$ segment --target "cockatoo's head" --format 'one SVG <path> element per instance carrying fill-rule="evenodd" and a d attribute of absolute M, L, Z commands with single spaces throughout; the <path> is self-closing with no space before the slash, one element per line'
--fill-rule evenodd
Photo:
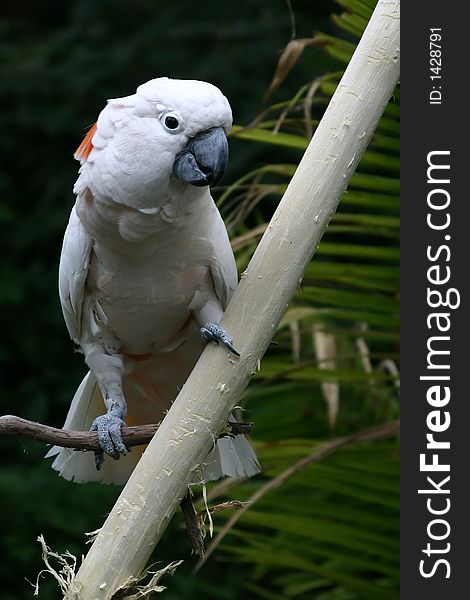
<path fill-rule="evenodd" d="M 174 80 L 167 78 L 157 78 L 139 86 L 134 95 L 110 100 L 74 155 L 82 164 L 81 175 L 76 187 L 76 192 L 85 184 L 93 192 L 111 197 L 114 201 L 141 207 L 158 206 L 183 186 L 207 186 L 216 184 L 224 173 L 228 156 L 227 134 L 231 128 L 232 116 L 229 103 L 219 89 L 209 83 L 193 80 Z"/>

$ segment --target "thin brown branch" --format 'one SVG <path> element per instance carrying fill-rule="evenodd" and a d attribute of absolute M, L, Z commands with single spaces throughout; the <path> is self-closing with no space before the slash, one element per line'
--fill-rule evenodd
<path fill-rule="evenodd" d="M 197 558 L 204 559 L 205 547 L 204 541 L 206 534 L 206 529 L 204 524 L 204 520 L 207 515 L 227 510 L 232 510 L 244 508 L 248 503 L 236 500 L 224 502 L 210 507 L 206 506 L 205 510 L 197 511 L 192 501 L 191 491 L 188 493 L 179 505 L 183 515 L 186 531 L 191 542 L 192 552 Z"/>
<path fill-rule="evenodd" d="M 0 416 L 0 435 L 19 435 L 42 442 L 59 446 L 89 451 L 100 451 L 97 433 L 89 431 L 71 431 L 59 429 L 11 415 Z M 128 448 L 149 443 L 159 426 L 157 423 L 122 428 L 122 435 L 124 443 Z M 253 423 L 243 423 L 229 422 L 220 435 L 220 437 L 251 433 Z"/>
<path fill-rule="evenodd" d="M 97 433 L 88 431 L 71 431 L 59 429 L 11 415 L 0 416 L 0 435 L 19 435 L 40 441 L 45 443 L 57 445 L 61 447 L 65 447 L 91 451 L 96 451 L 100 450 Z M 127 447 L 131 447 L 149 443 L 159 426 L 155 424 L 122 428 L 123 441 Z"/>
<path fill-rule="evenodd" d="M 227 510 L 231 510 L 243 508 L 251 503 L 245 501 L 231 500 L 233 501 L 228 501 L 209 507 L 209 511 L 211 514 Z M 201 516 L 207 511 L 200 511 Z"/>
<path fill-rule="evenodd" d="M 192 551 L 198 558 L 203 558 L 205 549 L 204 543 L 205 533 L 202 517 L 196 510 L 191 499 L 191 492 L 189 492 L 182 501 L 180 505 L 184 519 L 186 530 L 191 541 Z"/>
<path fill-rule="evenodd" d="M 225 426 L 223 430 L 219 434 L 219 438 L 224 437 L 233 437 L 241 434 L 246 435 L 251 433 L 254 425 L 252 422 L 242 422 L 228 421 Z"/>

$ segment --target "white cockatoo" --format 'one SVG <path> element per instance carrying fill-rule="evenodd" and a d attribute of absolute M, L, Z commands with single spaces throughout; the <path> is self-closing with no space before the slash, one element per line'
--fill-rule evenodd
<path fill-rule="evenodd" d="M 132 96 L 109 100 L 75 154 L 81 165 L 74 191 L 77 197 L 64 238 L 59 270 L 59 294 L 69 335 L 82 349 L 89 370 L 74 396 L 63 428 L 73 430 L 96 430 L 103 451 L 95 455 L 53 447 L 47 456 L 56 456 L 52 466 L 67 480 L 125 483 L 140 457 L 139 448 L 129 454 L 121 439 L 121 426 L 160 422 L 197 361 L 207 340 L 222 344 L 236 354 L 230 335 L 218 325 L 237 283 L 236 265 L 225 226 L 208 189 L 222 177 L 228 158 L 227 134 L 232 126 L 230 105 L 220 90 L 207 82 L 158 78 L 139 86 Z M 220 439 L 207 459 L 203 480 L 215 479 L 222 476 L 251 476 L 260 471 L 256 455 L 244 436 Z M 102 459 L 106 455 L 118 460 Z"/>

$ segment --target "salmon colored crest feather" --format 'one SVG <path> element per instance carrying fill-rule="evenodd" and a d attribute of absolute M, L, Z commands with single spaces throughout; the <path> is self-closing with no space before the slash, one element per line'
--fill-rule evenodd
<path fill-rule="evenodd" d="M 75 152 L 74 157 L 78 160 L 86 160 L 88 157 L 93 147 L 92 139 L 95 133 L 97 128 L 97 124 L 95 122 L 91 127 L 85 136 L 80 145 Z"/>

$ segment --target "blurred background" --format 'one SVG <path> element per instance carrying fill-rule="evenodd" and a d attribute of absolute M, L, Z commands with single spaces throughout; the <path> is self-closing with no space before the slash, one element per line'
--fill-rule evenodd
<path fill-rule="evenodd" d="M 94 122 L 106 99 L 128 95 L 141 83 L 158 76 L 207 80 L 221 88 L 231 103 L 236 125 L 248 126 L 231 136 L 229 169 L 215 196 L 229 229 L 241 273 L 247 263 L 333 91 L 374 6 L 374 0 L 291 0 L 259 0 L 255 2 L 115 0 L 24 1 L 2 6 L 0 16 L 0 218 L 2 245 L 0 291 L 2 344 L 0 348 L 1 412 L 61 427 L 74 392 L 85 372 L 82 356 L 76 353 L 65 328 L 57 295 L 57 271 L 63 234 L 74 199 L 72 192 L 78 166 L 72 156 L 87 129 Z M 293 303 L 260 369 L 240 403 L 247 408 L 241 418 L 256 422 L 253 437 L 264 471 L 250 482 L 217 484 L 209 490 L 209 505 L 232 499 L 245 500 L 307 455 L 313 457 L 324 444 L 374 426 L 384 426 L 377 442 L 349 443 L 326 459 L 304 468 L 246 511 L 195 576 L 191 576 L 195 563 L 180 515 L 176 515 L 153 559 L 163 566 L 173 560 L 186 559 L 174 576 L 164 581 L 169 599 L 312 598 L 319 600 L 390 600 L 398 597 L 398 441 L 391 435 L 398 412 L 398 91 L 389 107 Z M 121 489 L 97 484 L 77 485 L 60 479 L 44 459 L 44 445 L 20 438 L 2 438 L 1 443 L 0 500 L 3 516 L 0 571 L 2 600 L 31 598 L 36 577 L 43 566 L 37 536 L 42 533 L 51 549 L 80 556 L 87 551 L 85 534 L 100 527 Z M 61 597 L 56 584 L 47 574 L 40 582 L 40 597 L 46 600 Z M 213 515 L 216 534 L 234 512 L 224 511 Z"/>

